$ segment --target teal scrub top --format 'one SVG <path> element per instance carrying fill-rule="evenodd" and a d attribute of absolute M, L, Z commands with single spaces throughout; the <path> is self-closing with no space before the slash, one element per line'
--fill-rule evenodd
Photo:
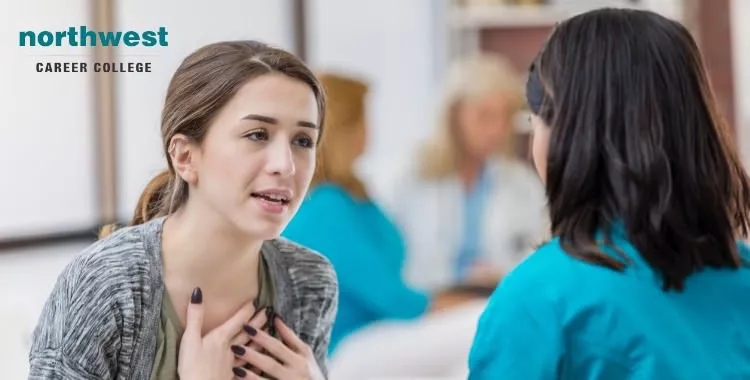
<path fill-rule="evenodd" d="M 688 278 L 684 292 L 663 292 L 661 279 L 645 262 L 621 231 L 613 233 L 614 244 L 634 261 L 623 274 L 577 260 L 564 253 L 557 238 L 539 249 L 507 276 L 493 295 L 480 320 L 469 359 L 470 380 L 516 379 L 521 380 L 552 379 L 599 380 L 652 379 L 665 380 L 715 380 L 750 379 L 750 269 L 746 266 L 738 270 L 707 269 Z M 750 258 L 748 246 L 738 242 L 743 259 Z"/>
<path fill-rule="evenodd" d="M 429 295 L 411 288 L 403 281 L 402 274 L 405 258 L 405 245 L 399 231 L 378 205 L 369 200 L 355 199 L 341 187 L 328 183 L 317 186 L 310 191 L 307 198 L 282 234 L 286 238 L 317 251 L 328 258 L 336 272 L 339 285 L 339 300 L 337 316 L 332 331 L 329 353 L 333 353 L 343 339 L 373 323 L 385 320 L 406 320 L 421 317 L 429 307 Z"/>

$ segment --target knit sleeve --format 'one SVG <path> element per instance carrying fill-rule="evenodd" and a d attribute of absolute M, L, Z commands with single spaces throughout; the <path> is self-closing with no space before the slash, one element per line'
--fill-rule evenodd
<path fill-rule="evenodd" d="M 327 362 L 332 330 L 338 309 L 338 286 L 335 273 L 331 268 L 330 274 L 331 282 L 326 295 L 323 299 L 323 304 L 320 310 L 320 319 L 318 332 L 312 341 L 312 349 L 317 362 L 322 371 L 327 378 L 328 374 L 328 364 Z"/>
<path fill-rule="evenodd" d="M 102 266 L 78 257 L 65 268 L 58 278 L 44 306 L 33 335 L 33 340 L 29 356 L 30 362 L 29 379 L 41 380 L 84 379 L 100 380 L 113 379 L 117 376 L 117 356 L 121 336 L 118 332 L 118 320 L 121 320 L 116 308 L 109 303 L 113 298 L 111 282 L 107 280 L 111 275 Z"/>

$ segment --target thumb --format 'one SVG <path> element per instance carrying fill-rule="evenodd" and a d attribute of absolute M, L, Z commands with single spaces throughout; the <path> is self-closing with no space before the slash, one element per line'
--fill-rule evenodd
<path fill-rule="evenodd" d="M 185 335 L 200 338 L 202 335 L 202 330 L 204 313 L 202 295 L 202 290 L 197 286 L 193 291 L 190 303 L 187 309 Z"/>

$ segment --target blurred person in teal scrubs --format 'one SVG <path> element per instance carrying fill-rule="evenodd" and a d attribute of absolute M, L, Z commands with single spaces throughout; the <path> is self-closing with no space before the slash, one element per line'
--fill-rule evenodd
<path fill-rule="evenodd" d="M 604 380 L 649 379 L 712 380 L 750 379 L 750 251 L 744 242 L 750 222 L 750 185 L 729 132 L 720 115 L 698 47 L 684 26 L 650 11 L 600 8 L 577 16 L 558 25 L 530 69 L 526 97 L 532 112 L 534 164 L 546 187 L 553 238 L 507 275 L 491 298 L 481 319 L 470 356 L 470 380 L 518 379 L 527 380 L 547 379 Z"/>
<path fill-rule="evenodd" d="M 339 306 L 330 344 L 331 362 L 330 379 L 365 379 L 369 376 L 425 376 L 447 373 L 465 366 L 476 323 L 485 301 L 473 301 L 473 296 L 450 292 L 434 296 L 407 286 L 402 277 L 405 254 L 405 246 L 400 232 L 380 206 L 372 199 L 363 183 L 355 173 L 355 163 L 365 150 L 367 134 L 366 105 L 368 86 L 364 81 L 350 76 L 322 73 L 319 77 L 326 91 L 327 105 L 325 126 L 327 134 L 319 149 L 319 166 L 307 198 L 282 235 L 321 253 L 331 261 L 337 274 L 340 289 Z M 444 358 L 436 363 L 435 358 Z"/>

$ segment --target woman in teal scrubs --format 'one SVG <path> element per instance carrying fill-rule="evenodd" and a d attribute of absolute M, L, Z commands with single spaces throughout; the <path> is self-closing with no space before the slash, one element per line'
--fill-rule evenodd
<path fill-rule="evenodd" d="M 750 379 L 750 291 L 749 248 L 738 240 L 747 239 L 750 204 L 750 186 L 727 127 L 720 117 L 700 53 L 688 31 L 681 24 L 645 10 L 600 9 L 573 17 L 557 26 L 531 68 L 526 95 L 532 114 L 534 163 L 546 186 L 553 237 L 502 280 L 481 317 L 469 359 L 471 380 L 518 379 L 562 379 L 593 380 L 656 379 L 705 380 Z"/>
<path fill-rule="evenodd" d="M 406 376 L 422 377 L 444 372 L 465 374 L 466 363 L 478 317 L 486 299 L 472 300 L 473 295 L 449 291 L 431 294 L 410 287 L 402 276 L 406 249 L 399 230 L 370 194 L 355 170 L 356 162 L 365 150 L 367 138 L 367 105 L 368 84 L 357 77 L 333 73 L 318 73 L 327 96 L 325 129 L 328 135 L 318 151 L 320 163 L 306 200 L 284 231 L 282 236 L 326 255 L 336 271 L 340 293 L 336 317 L 329 345 L 331 379 L 361 379 Z"/>

